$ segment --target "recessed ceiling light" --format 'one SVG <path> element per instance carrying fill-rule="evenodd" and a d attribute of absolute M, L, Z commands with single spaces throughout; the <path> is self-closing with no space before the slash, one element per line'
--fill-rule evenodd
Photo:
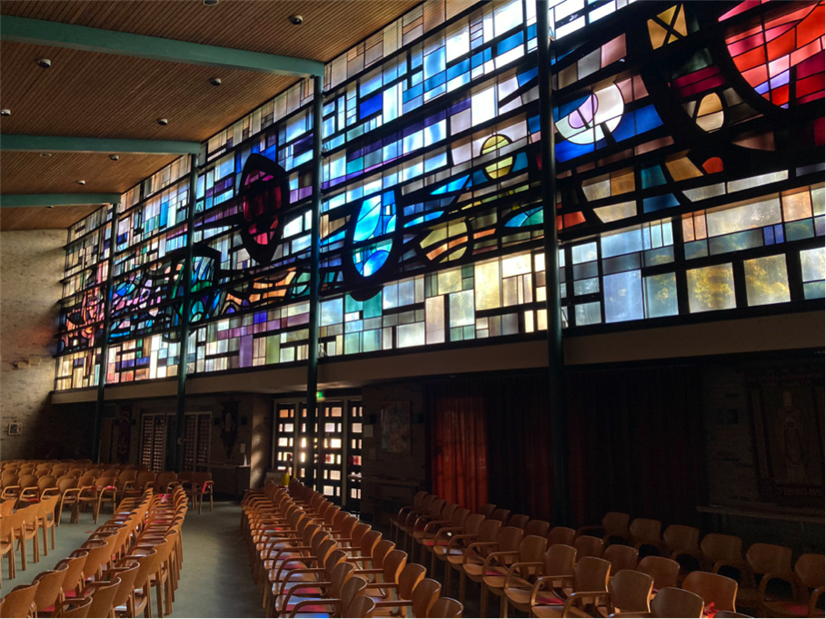
<path fill-rule="evenodd" d="M 113 154 L 109 156 L 110 160 L 114 161 L 118 161 L 120 157 L 116 154 Z"/>
<path fill-rule="evenodd" d="M 221 78 L 214 78 L 210 79 L 210 84 L 214 86 L 219 86 L 223 83 L 222 82 Z"/>
<path fill-rule="evenodd" d="M 304 20 L 303 16 L 299 15 L 293 15 L 289 17 L 289 21 L 292 25 L 297 26 L 304 24 Z"/>
<path fill-rule="evenodd" d="M 1 110 L 0 111 L 0 116 L 6 117 L 11 116 L 11 110 L 9 109 L 3 109 Z"/>
<path fill-rule="evenodd" d="M 52 157 L 52 153 L 48 153 L 45 152 L 41 153 L 40 152 L 40 157 L 45 158 L 47 158 Z"/>
<path fill-rule="evenodd" d="M 206 6 L 213 6 L 217 5 L 219 0 L 203 0 L 203 4 Z"/>
<path fill-rule="evenodd" d="M 40 58 L 36 60 L 36 64 L 40 67 L 46 69 L 50 68 L 52 64 L 51 60 L 47 58 Z"/>
<path fill-rule="evenodd" d="M 86 181 L 84 180 L 78 180 L 77 183 L 79 185 L 85 185 L 86 183 Z"/>
<path fill-rule="evenodd" d="M 164 118 L 158 118 L 157 121 L 158 125 L 163 126 L 169 125 L 168 124 L 168 119 Z"/>

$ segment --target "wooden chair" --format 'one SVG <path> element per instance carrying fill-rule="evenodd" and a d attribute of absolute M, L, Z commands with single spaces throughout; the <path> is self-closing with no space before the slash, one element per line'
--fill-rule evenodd
<path fill-rule="evenodd" d="M 57 524 L 57 519 L 55 515 L 60 496 L 54 495 L 40 501 L 40 505 L 41 509 L 39 515 L 40 521 L 40 525 L 43 535 L 44 555 L 48 556 L 47 532 L 51 531 L 51 548 L 55 549 L 55 531 Z"/>
<path fill-rule="evenodd" d="M 319 613 L 318 608 L 327 609 L 332 609 L 332 613 L 325 613 L 325 616 L 338 617 L 352 617 L 357 615 L 352 613 L 352 607 L 356 599 L 361 596 L 367 584 L 365 580 L 359 577 L 350 577 L 342 587 L 338 597 L 319 598 L 298 602 L 290 613 L 289 617 L 316 617 Z"/>
<path fill-rule="evenodd" d="M 136 579 L 140 568 L 139 563 L 133 560 L 125 560 L 119 565 L 110 569 L 105 573 L 104 578 L 108 580 L 112 580 L 117 577 L 121 582 L 112 601 L 112 610 L 113 616 L 128 616 L 135 617 L 134 610 L 134 592 Z"/>
<path fill-rule="evenodd" d="M 70 505 L 74 508 L 77 502 L 76 500 L 80 490 L 78 486 L 79 480 L 77 477 L 65 476 L 58 479 L 56 485 L 59 495 L 59 502 L 56 519 L 56 525 L 59 527 L 61 523 L 63 513 L 64 505 Z"/>
<path fill-rule="evenodd" d="M 411 602 L 414 591 L 425 578 L 426 568 L 420 564 L 412 563 L 407 563 L 402 570 L 398 573 L 397 582 L 381 583 L 374 583 L 368 584 L 367 590 L 375 590 L 376 594 L 370 595 L 376 603 L 376 608 L 383 614 L 390 612 L 398 612 L 400 607 L 398 602 L 403 601 Z"/>
<path fill-rule="evenodd" d="M 84 597 L 89 597 L 93 600 L 92 607 L 89 614 L 94 617 L 110 617 L 113 611 L 115 598 L 122 583 L 121 578 L 114 577 L 110 580 L 105 580 L 97 581 L 88 585 L 84 593 Z"/>
<path fill-rule="evenodd" d="M 762 597 L 757 582 L 757 576 L 763 576 L 767 574 L 790 574 L 792 570 L 791 560 L 792 556 L 791 548 L 774 544 L 756 543 L 751 545 L 746 553 L 745 561 L 719 564 L 717 572 L 724 566 L 734 567 L 740 571 L 736 603 L 738 607 L 743 607 L 756 611 L 762 607 Z"/>
<path fill-rule="evenodd" d="M 666 587 L 658 592 L 651 602 L 651 612 L 647 613 L 635 612 L 622 613 L 622 612 L 609 615 L 611 617 L 623 618 L 628 617 L 680 618 L 703 617 L 705 609 L 703 599 L 695 594 L 681 589 Z"/>
<path fill-rule="evenodd" d="M 482 596 L 483 613 L 486 612 L 487 601 L 486 597 L 489 592 L 500 598 L 501 617 L 506 617 L 508 608 L 508 598 L 503 591 L 509 575 L 515 572 L 523 580 L 534 580 L 542 567 L 542 560 L 546 549 L 547 541 L 544 536 L 524 536 L 516 553 L 512 552 L 496 552 L 488 555 L 486 562 L 488 566 L 484 570 Z"/>
<path fill-rule="evenodd" d="M 663 534 L 663 540 L 660 548 L 661 554 L 677 561 L 681 564 L 681 572 L 685 574 L 695 569 L 702 569 L 699 544 L 700 532 L 698 528 L 682 525 L 669 525 Z"/>
<path fill-rule="evenodd" d="M 510 514 L 510 510 L 503 508 L 496 508 L 492 513 L 490 517 L 491 520 L 495 520 L 501 522 L 504 527 L 508 521 Z"/>
<path fill-rule="evenodd" d="M 427 557 L 426 556 L 428 552 L 432 555 L 430 563 L 431 569 L 431 575 L 435 575 L 436 564 L 437 558 L 435 548 L 437 541 L 441 545 L 443 549 L 446 548 L 452 535 L 464 532 L 464 525 L 466 521 L 470 516 L 470 510 L 457 507 L 452 513 L 448 521 L 432 521 L 426 525 L 421 538 L 417 538 L 422 547 L 422 563 L 427 565 Z"/>
<path fill-rule="evenodd" d="M 209 472 L 194 472 L 191 481 L 189 482 L 190 488 L 187 492 L 187 496 L 193 500 L 193 506 L 196 506 L 200 515 L 202 509 L 204 496 L 209 496 L 210 506 L 210 511 L 213 511 L 213 487 L 212 474 Z"/>
<path fill-rule="evenodd" d="M 576 536 L 576 532 L 574 529 L 565 527 L 553 527 L 548 535 L 548 545 L 562 544 L 572 546 Z"/>
<path fill-rule="evenodd" d="M 412 524 L 404 529 L 405 533 L 404 547 L 407 548 L 407 540 L 410 539 L 410 554 L 415 557 L 415 541 L 416 535 L 421 533 L 426 525 L 431 521 L 436 521 L 448 519 L 447 515 L 452 514 L 452 510 L 456 508 L 456 504 L 449 504 L 443 499 L 439 498 L 435 498 L 430 501 L 428 506 L 424 512 L 417 515 Z M 442 516 L 447 508 L 446 516 Z"/>
<path fill-rule="evenodd" d="M 516 562 L 519 546 L 524 536 L 523 530 L 513 527 L 505 527 L 500 530 L 495 542 L 478 542 L 471 544 L 463 557 L 464 561 L 462 565 L 463 570 L 460 581 L 460 600 L 464 602 L 464 597 L 467 578 L 481 585 L 481 604 L 480 617 L 484 617 L 486 612 L 487 590 L 484 581 L 487 570 L 491 565 L 491 561 L 495 561 L 494 565 L 506 568 Z M 492 555 L 498 555 L 491 559 Z"/>
<path fill-rule="evenodd" d="M 75 550 L 71 556 L 60 561 L 55 567 L 56 570 L 66 568 L 62 589 L 65 597 L 72 598 L 79 596 L 83 589 L 84 583 L 84 578 L 83 571 L 86 565 L 86 560 L 88 556 L 88 552 L 81 550 Z"/>
<path fill-rule="evenodd" d="M 23 516 L 21 512 L 17 512 L 0 518 L 0 560 L 3 556 L 8 555 L 8 575 L 9 579 L 14 579 L 16 574 L 15 544 L 16 538 L 16 533 L 22 526 Z M 2 570 L 2 565 L 0 565 L 0 573 Z M 0 577 L 0 584 L 2 579 Z"/>
<path fill-rule="evenodd" d="M 553 617 L 567 617 L 574 613 L 574 608 L 582 611 L 586 608 L 597 607 L 600 603 L 604 605 L 607 592 L 610 569 L 610 563 L 602 559 L 594 557 L 584 557 L 578 561 L 574 567 L 572 578 L 562 579 L 562 587 L 554 590 L 557 600 L 549 604 L 536 604 L 531 606 L 531 616 L 540 618 Z M 536 588 L 540 588 L 547 582 L 540 579 L 537 583 Z M 566 589 L 570 589 L 571 593 L 567 594 Z"/>
<path fill-rule="evenodd" d="M 550 530 L 550 522 L 539 520 L 532 520 L 524 527 L 525 535 L 529 536 L 533 535 L 547 538 Z"/>
<path fill-rule="evenodd" d="M 31 502 L 31 499 L 37 498 L 39 495 L 38 483 L 39 479 L 36 475 L 30 474 L 25 475 L 21 475 L 18 480 L 18 487 L 16 488 L 16 496 L 19 506 L 24 498 L 25 497 L 26 502 Z M 14 488 L 9 488 L 6 490 L 15 490 Z"/>
<path fill-rule="evenodd" d="M 541 562 L 530 565 L 513 565 L 506 578 L 504 586 L 504 591 L 509 604 L 521 612 L 529 614 L 532 606 L 538 604 L 550 604 L 559 599 L 551 593 L 541 589 L 540 582 L 548 584 L 552 588 L 556 584 L 567 582 L 573 577 L 576 554 L 576 549 L 572 546 L 560 544 L 549 546 L 544 554 Z M 526 579 L 517 574 L 516 570 L 525 567 L 532 567 L 536 568 L 535 579 Z"/>
<path fill-rule="evenodd" d="M 735 536 L 720 534 L 707 534 L 702 540 L 700 546 L 702 567 L 706 571 L 712 571 L 717 574 L 723 565 L 741 565 L 743 560 L 742 553 L 742 542 L 741 538 Z"/>
<path fill-rule="evenodd" d="M 527 515 L 521 514 L 515 514 L 510 517 L 508 521 L 507 526 L 522 529 L 524 530 L 531 518 Z"/>
<path fill-rule="evenodd" d="M 409 516 L 414 512 L 420 512 L 423 507 L 423 501 L 429 494 L 424 491 L 420 491 L 415 494 L 412 505 L 406 505 L 400 508 L 396 516 L 391 519 L 391 528 L 395 533 L 394 541 L 398 546 L 400 533 L 403 533 L 403 527 L 406 526 Z"/>
<path fill-rule="evenodd" d="M 28 585 L 20 585 L 16 587 L 3 598 L 2 609 L 2 617 L 32 617 L 36 616 L 35 598 L 39 585 L 38 581 Z"/>
<path fill-rule="evenodd" d="M 482 522 L 479 528 L 478 534 L 467 534 L 455 536 L 448 547 L 446 570 L 448 574 L 445 580 L 447 590 L 453 569 L 460 573 L 460 600 L 463 604 L 466 585 L 466 578 L 463 565 L 469 560 L 479 560 L 484 561 L 484 557 L 490 552 L 488 545 L 495 543 L 498 538 L 502 525 L 501 521 L 489 519 Z M 472 546 L 481 542 L 481 546 Z M 458 554 L 455 550 L 461 550 Z"/>
<path fill-rule="evenodd" d="M 609 594 L 608 605 L 611 613 L 624 612 L 649 612 L 654 581 L 651 576 L 634 570 L 622 569 L 613 574 L 609 583 Z"/>
<path fill-rule="evenodd" d="M 153 574 L 157 572 L 157 566 L 159 559 L 158 554 L 156 550 L 151 550 L 145 555 L 135 556 L 131 555 L 126 558 L 137 562 L 139 566 L 136 574 L 132 599 L 132 608 L 127 610 L 127 614 L 120 616 L 136 617 L 142 613 L 146 612 L 147 616 L 151 616 L 151 578 Z"/>
<path fill-rule="evenodd" d="M 351 563 L 343 562 L 337 565 L 332 572 L 328 581 L 318 581 L 297 585 L 290 589 L 283 602 L 281 616 L 295 616 L 307 607 L 311 606 L 321 598 L 329 601 L 341 600 L 345 586 L 354 576 L 355 567 Z M 297 595 L 299 591 L 305 591 L 309 588 L 313 593 L 311 600 L 306 599 L 291 603 L 292 597 Z"/>
<path fill-rule="evenodd" d="M 445 589 L 449 592 L 452 572 L 450 565 L 449 558 L 453 558 L 460 562 L 464 549 L 470 541 L 478 541 L 479 530 L 486 517 L 481 514 L 470 514 L 465 520 L 463 526 L 458 528 L 447 527 L 439 531 L 433 541 L 432 549 L 433 555 L 433 562 L 431 566 L 431 575 L 436 576 L 435 560 L 445 563 L 444 581 Z"/>
<path fill-rule="evenodd" d="M 622 570 L 635 570 L 637 566 L 638 556 L 638 550 L 630 546 L 619 544 L 613 544 L 605 549 L 602 558 L 610 562 L 612 567 L 612 572 L 616 573 Z"/>
<path fill-rule="evenodd" d="M 113 477 L 102 476 L 96 480 L 95 489 L 94 518 L 94 522 L 96 525 L 104 503 L 110 503 L 112 506 L 113 514 L 116 508 L 118 492 L 117 485 L 117 478 Z"/>
<path fill-rule="evenodd" d="M 459 601 L 451 598 L 441 597 L 434 603 L 429 612 L 428 617 L 432 618 L 453 619 L 460 619 L 463 615 L 464 607 Z"/>
<path fill-rule="evenodd" d="M 5 500 L 16 500 L 19 496 L 19 492 L 21 488 L 19 484 L 19 474 L 15 471 L 4 471 L 0 479 L 0 499 Z"/>
<path fill-rule="evenodd" d="M 619 512 L 608 512 L 602 519 L 601 525 L 595 526 L 588 526 L 582 527 L 576 531 L 576 536 L 587 535 L 602 536 L 605 544 L 606 545 L 620 541 L 628 541 L 629 537 L 629 527 L 630 517 L 628 514 Z"/>
<path fill-rule="evenodd" d="M 573 545 L 577 550 L 577 561 L 585 557 L 602 557 L 604 544 L 603 539 L 596 537 L 584 535 L 575 539 Z"/>
<path fill-rule="evenodd" d="M 332 586 L 333 574 L 338 566 L 347 563 L 347 556 L 345 552 L 334 547 L 334 551 L 330 552 L 321 560 L 321 552 L 315 561 L 302 561 L 286 565 L 286 571 L 282 577 L 271 578 L 270 582 L 274 583 L 264 602 L 269 617 L 286 615 L 294 605 L 289 605 L 293 596 L 298 598 L 317 597 L 318 588 Z M 354 565 L 349 564 L 347 568 L 339 574 L 338 578 L 344 578 L 357 572 Z"/>
<path fill-rule="evenodd" d="M 38 534 L 40 527 L 40 506 L 35 503 L 25 508 L 20 509 L 16 512 L 21 516 L 17 522 L 18 528 L 15 530 L 14 535 L 18 542 L 18 549 L 21 554 L 21 564 L 24 571 L 27 569 L 27 562 L 26 541 L 32 540 L 33 554 L 33 560 L 36 564 L 40 559 L 40 552 L 39 547 Z"/>
<path fill-rule="evenodd" d="M 713 605 L 714 610 L 736 611 L 735 604 L 737 592 L 737 582 L 730 578 L 717 574 L 707 572 L 695 571 L 687 575 L 682 585 L 683 589 L 697 594 L 703 599 L 707 607 Z"/>
<path fill-rule="evenodd" d="M 648 556 L 641 559 L 636 570 L 647 574 L 654 579 L 654 592 L 667 587 L 675 588 L 678 582 L 680 567 L 678 563 L 672 559 L 656 556 Z"/>
<path fill-rule="evenodd" d="M 65 566 L 58 570 L 53 570 L 40 573 L 35 577 L 34 582 L 39 584 L 34 600 L 36 609 L 39 614 L 47 610 L 53 612 L 54 607 L 64 600 L 63 585 L 68 567 Z"/>
<path fill-rule="evenodd" d="M 376 605 L 375 601 L 368 597 L 363 595 L 360 595 L 354 600 L 349 609 L 348 617 L 373 618 Z"/>
<path fill-rule="evenodd" d="M 490 518 L 493 512 L 496 508 L 496 504 L 488 503 L 479 508 L 477 514 L 483 515 L 485 519 Z"/>
<path fill-rule="evenodd" d="M 818 603 L 823 594 L 826 583 L 826 578 L 824 574 L 824 563 L 826 559 L 825 555 L 805 554 L 799 557 L 795 564 L 794 572 L 790 574 L 770 573 L 765 574 L 760 584 L 761 606 L 766 615 L 772 617 L 798 617 L 802 616 L 813 617 L 823 616 L 823 610 L 818 608 Z M 789 599 L 771 599 L 766 592 L 766 585 L 773 579 L 783 580 L 792 586 L 793 597 Z"/>

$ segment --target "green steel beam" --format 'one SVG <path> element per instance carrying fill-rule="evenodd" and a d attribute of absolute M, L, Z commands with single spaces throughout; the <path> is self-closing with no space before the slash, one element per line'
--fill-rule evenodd
<path fill-rule="evenodd" d="M 57 22 L 31 19 L 13 16 L 3 16 L 0 40 L 74 49 L 103 53 L 228 69 L 297 76 L 324 76 L 324 63 L 311 60 L 193 43 L 156 37 L 105 30 Z"/>
<path fill-rule="evenodd" d="M 171 155 L 199 154 L 200 142 L 129 139 L 91 138 L 59 136 L 42 136 L 11 134 L 3 134 L 0 138 L 0 151 L 67 152 L 94 153 L 116 153 Z"/>
<path fill-rule="evenodd" d="M 0 208 L 18 207 L 59 206 L 115 204 L 121 200 L 121 194 L 117 193 L 86 194 L 80 193 L 76 194 L 39 194 L 17 195 L 0 195 Z"/>

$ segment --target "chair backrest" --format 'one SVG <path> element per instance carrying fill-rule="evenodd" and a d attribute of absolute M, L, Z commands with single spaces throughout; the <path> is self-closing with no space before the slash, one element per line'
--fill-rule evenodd
<path fill-rule="evenodd" d="M 456 527 L 462 527 L 466 521 L 470 514 L 470 510 L 465 508 L 457 508 L 453 513 L 451 517 L 451 526 Z"/>
<path fill-rule="evenodd" d="M 57 480 L 56 486 L 61 494 L 67 490 L 78 486 L 78 478 L 69 476 L 64 476 Z"/>
<path fill-rule="evenodd" d="M 416 509 L 421 508 L 423 500 L 429 495 L 426 491 L 418 491 L 414 496 L 413 505 Z"/>
<path fill-rule="evenodd" d="M 408 557 L 406 552 L 399 550 L 391 550 L 384 558 L 381 567 L 384 582 L 393 583 L 397 583 L 401 573 L 406 565 Z"/>
<path fill-rule="evenodd" d="M 699 618 L 703 616 L 705 606 L 703 598 L 691 592 L 672 587 L 661 588 L 651 602 L 651 611 L 654 617 L 659 618 L 665 618 L 676 617 L 687 618 L 694 617 Z"/>
<path fill-rule="evenodd" d="M 117 477 L 103 475 L 96 480 L 96 486 L 101 488 L 103 487 L 114 486 L 117 480 Z"/>
<path fill-rule="evenodd" d="M 381 532 L 371 529 L 362 537 L 360 545 L 360 552 L 362 556 L 372 557 L 376 547 L 381 540 L 383 536 Z"/>
<path fill-rule="evenodd" d="M 481 514 L 469 514 L 464 523 L 464 529 L 467 534 L 475 535 L 479 533 L 480 528 L 482 524 L 485 520 L 485 516 Z"/>
<path fill-rule="evenodd" d="M 130 481 L 136 481 L 138 473 L 135 469 L 128 469 L 121 472 L 117 477 L 117 483 L 124 483 Z"/>
<path fill-rule="evenodd" d="M 732 563 L 739 562 L 742 558 L 742 542 L 741 538 L 735 536 L 713 533 L 704 536 L 700 545 L 702 553 L 709 562 L 713 564 L 719 562 Z"/>
<path fill-rule="evenodd" d="M 611 577 L 609 585 L 610 598 L 613 612 L 649 612 L 649 602 L 654 583 L 653 578 L 647 574 L 632 570 L 624 569 L 618 571 Z"/>
<path fill-rule="evenodd" d="M 71 600 L 70 608 L 62 608 L 52 617 L 69 618 L 73 618 L 84 619 L 90 615 L 93 601 L 91 597 L 82 597 L 80 598 L 72 598 Z"/>
<path fill-rule="evenodd" d="M 97 468 L 90 468 L 85 471 L 84 476 L 90 476 L 94 478 L 100 477 L 102 473 L 101 469 Z"/>
<path fill-rule="evenodd" d="M 73 552 L 71 556 L 59 562 L 55 567 L 57 569 L 65 566 L 66 570 L 64 580 L 62 586 L 64 592 L 73 591 L 79 592 L 80 585 L 82 584 L 83 571 L 86 564 L 88 553 L 84 549 Z"/>
<path fill-rule="evenodd" d="M 12 486 L 18 485 L 18 481 L 19 477 L 16 472 L 4 472 L 0 478 L 0 488 L 4 488 Z"/>
<path fill-rule="evenodd" d="M 20 476 L 17 483 L 21 488 L 36 487 L 38 486 L 38 477 L 34 475 L 29 474 L 25 474 Z"/>
<path fill-rule="evenodd" d="M 442 508 L 440 516 L 441 520 L 452 520 L 453 515 L 459 507 L 457 503 L 445 503 Z"/>
<path fill-rule="evenodd" d="M 524 531 L 518 528 L 509 526 L 501 529 L 497 538 L 497 545 L 496 552 L 514 551 L 518 551 L 519 547 L 524 536 Z"/>
<path fill-rule="evenodd" d="M 354 528 L 351 537 L 351 543 L 353 547 L 360 547 L 363 537 L 368 534 L 372 527 L 368 524 L 359 522 Z"/>
<path fill-rule="evenodd" d="M 137 484 L 141 489 L 150 483 L 154 483 L 157 477 L 154 472 L 140 472 L 137 477 Z"/>
<path fill-rule="evenodd" d="M 330 581 L 330 591 L 331 597 L 338 598 L 340 599 L 344 585 L 354 576 L 355 567 L 352 563 L 342 562 L 337 565 L 332 571 Z"/>
<path fill-rule="evenodd" d="M 6 517 L 12 514 L 15 506 L 16 501 L 13 499 L 5 500 L 0 503 L 0 517 Z"/>
<path fill-rule="evenodd" d="M 453 619 L 460 619 L 463 615 L 463 605 L 457 600 L 450 598 L 440 597 L 433 605 L 430 610 L 428 617 L 432 618 Z"/>
<path fill-rule="evenodd" d="M 490 519 L 500 521 L 503 525 L 507 521 L 510 514 L 510 510 L 503 508 L 497 508 L 491 513 Z"/>
<path fill-rule="evenodd" d="M 94 475 L 85 474 L 81 477 L 78 480 L 77 486 L 82 488 L 85 487 L 94 486 L 96 478 Z"/>
<path fill-rule="evenodd" d="M 48 607 L 56 604 L 63 590 L 62 586 L 64 582 L 67 570 L 66 565 L 62 569 L 46 571 L 39 574 L 35 577 L 35 582 L 39 582 L 39 586 L 34 599 L 38 612 L 42 611 Z"/>
<path fill-rule="evenodd" d="M 426 568 L 420 564 L 412 563 L 408 563 L 400 573 L 398 581 L 399 586 L 398 590 L 400 599 L 407 600 L 411 600 L 414 591 L 424 578 L 426 572 Z"/>
<path fill-rule="evenodd" d="M 440 596 L 442 585 L 437 581 L 433 579 L 425 578 L 415 588 L 412 595 L 412 612 L 414 618 L 427 618 L 430 610 Z"/>
<path fill-rule="evenodd" d="M 582 535 L 575 539 L 573 546 L 577 549 L 577 560 L 580 560 L 584 557 L 602 557 L 604 543 L 603 539 L 594 536 Z"/>
<path fill-rule="evenodd" d="M 445 499 L 437 498 L 430 503 L 428 510 L 431 515 L 438 518 L 440 517 L 443 509 L 447 503 Z"/>
<path fill-rule="evenodd" d="M 507 526 L 522 529 L 524 530 L 530 519 L 529 515 L 521 514 L 515 514 L 510 517 L 508 521 Z"/>
<path fill-rule="evenodd" d="M 717 610 L 735 611 L 735 602 L 738 586 L 736 581 L 723 575 L 699 571 L 695 571 L 688 574 L 682 584 L 682 589 L 698 594 L 704 601 L 706 606 L 713 604 Z"/>
<path fill-rule="evenodd" d="M 12 591 L 7 594 L 3 600 L 3 617 L 29 617 L 34 616 L 32 611 L 34 610 L 35 599 L 40 583 L 36 581 L 29 585 L 22 585 L 15 587 Z"/>
<path fill-rule="evenodd" d="M 530 520 L 524 528 L 526 536 L 537 535 L 535 536 L 547 537 L 550 529 L 550 522 L 539 520 Z"/>
<path fill-rule="evenodd" d="M 544 574 L 549 575 L 572 575 L 576 557 L 576 550 L 573 546 L 562 544 L 555 544 L 549 546 L 543 557 L 544 569 Z"/>
<path fill-rule="evenodd" d="M 749 566 L 755 574 L 776 573 L 788 573 L 792 571 L 791 564 L 792 553 L 791 548 L 779 545 L 760 543 L 756 543 L 751 545 L 746 554 L 746 559 Z"/>
<path fill-rule="evenodd" d="M 630 518 L 629 514 L 618 512 L 607 512 L 602 520 L 602 524 L 605 536 L 606 538 L 617 537 L 627 538 L 629 533 L 629 526 Z"/>
<path fill-rule="evenodd" d="M 150 579 L 158 570 L 158 566 L 160 562 L 158 553 L 156 549 L 152 549 L 149 553 L 138 558 L 137 561 L 139 566 L 135 578 L 134 587 L 144 589 L 149 586 Z"/>
<path fill-rule="evenodd" d="M 108 469 L 103 471 L 100 476 L 107 477 L 111 477 L 117 479 L 120 473 L 120 470 L 115 468 L 111 468 L 113 469 Z"/>
<path fill-rule="evenodd" d="M 638 555 L 638 550 L 630 546 L 618 544 L 614 544 L 605 549 L 602 558 L 610 562 L 612 566 L 612 572 L 616 573 L 622 570 L 635 570 L 637 565 Z"/>
<path fill-rule="evenodd" d="M 358 595 L 352 603 L 344 616 L 351 617 L 370 618 L 372 617 L 376 607 L 376 603 L 372 598 L 365 595 Z"/>
<path fill-rule="evenodd" d="M 112 603 L 114 607 L 124 606 L 129 599 L 135 587 L 136 580 L 140 567 L 139 563 L 132 561 L 128 564 L 114 569 L 107 573 L 110 576 L 116 574 L 120 581 L 120 586 L 115 595 Z"/>
<path fill-rule="evenodd" d="M 518 563 L 542 563 L 547 544 L 547 540 L 544 536 L 525 535 L 519 545 L 519 554 Z M 519 569 L 521 574 L 525 578 L 532 574 L 536 573 L 537 569 L 530 567 L 523 567 Z"/>
<path fill-rule="evenodd" d="M 699 549 L 699 544 L 700 532 L 697 528 L 684 525 L 672 525 L 667 527 L 663 535 L 663 539 L 672 553 L 691 552 L 697 552 Z"/>
<path fill-rule="evenodd" d="M 66 475 L 78 478 L 82 477 L 84 473 L 84 469 L 82 468 L 74 467 L 76 468 L 71 468 L 67 471 Z"/>
<path fill-rule="evenodd" d="M 489 518 L 493 513 L 496 508 L 496 504 L 488 503 L 479 508 L 477 513 L 485 517 L 485 518 Z"/>
<path fill-rule="evenodd" d="M 648 574 L 654 579 L 654 588 L 658 590 L 669 587 L 676 588 L 680 569 L 680 564 L 669 558 L 654 556 L 645 556 L 639 563 L 637 567 L 638 571 Z"/>
<path fill-rule="evenodd" d="M 662 525 L 660 521 L 651 519 L 636 518 L 629 527 L 629 531 L 633 543 L 638 544 L 650 544 L 658 542 L 660 540 Z"/>
<path fill-rule="evenodd" d="M 94 601 L 90 610 L 90 615 L 94 617 L 111 617 L 115 597 L 122 583 L 120 578 L 116 577 L 108 581 L 99 581 L 92 584 L 85 594 L 91 596 Z"/>
<path fill-rule="evenodd" d="M 795 565 L 794 571 L 801 584 L 810 589 L 812 589 L 824 587 L 825 583 L 824 567 L 826 558 L 822 555 L 809 553 L 800 556 Z"/>
<path fill-rule="evenodd" d="M 551 529 L 548 535 L 548 541 L 550 545 L 558 544 L 573 545 L 576 534 L 575 530 L 571 528 L 558 526 Z"/>
<path fill-rule="evenodd" d="M 479 539 L 483 542 L 495 542 L 497 539 L 500 531 L 503 527 L 502 522 L 497 520 L 490 519 L 485 521 L 480 525 L 479 532 Z M 483 547 L 483 553 L 485 550 Z"/>
<path fill-rule="evenodd" d="M 363 594 L 367 586 L 367 580 L 358 576 L 352 576 L 342 588 L 341 599 L 342 617 L 348 617 L 357 616 L 352 613 L 352 606 L 355 600 Z"/>
<path fill-rule="evenodd" d="M 588 556 L 579 559 L 574 567 L 574 592 L 581 591 L 607 591 L 609 577 L 611 566 L 609 562 L 597 557 Z"/>

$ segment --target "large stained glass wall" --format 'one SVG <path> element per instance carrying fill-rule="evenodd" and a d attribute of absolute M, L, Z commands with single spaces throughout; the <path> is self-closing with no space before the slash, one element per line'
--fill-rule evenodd
<path fill-rule="evenodd" d="M 697 3 L 551 0 L 554 95 L 563 323 L 569 332 L 662 325 L 708 318 L 739 317 L 822 305 L 824 293 L 824 31 L 824 3 L 746 2 Z M 320 342 L 326 357 L 450 345 L 483 338 L 536 338 L 546 323 L 537 76 L 534 0 L 514 0 L 470 6 L 429 0 L 327 65 L 323 112 Z M 192 332 L 188 347 L 189 371 L 199 373 L 299 362 L 307 358 L 310 206 L 312 195 L 312 83 L 304 80 L 203 144 L 195 201 Z M 174 376 L 180 356 L 181 275 L 188 203 L 187 159 L 169 166 L 126 195 L 117 223 L 112 337 L 107 363 L 108 383 Z M 101 330 L 100 290 L 109 244 L 103 210 L 71 232 L 58 390 L 94 385 L 95 337 Z"/>

